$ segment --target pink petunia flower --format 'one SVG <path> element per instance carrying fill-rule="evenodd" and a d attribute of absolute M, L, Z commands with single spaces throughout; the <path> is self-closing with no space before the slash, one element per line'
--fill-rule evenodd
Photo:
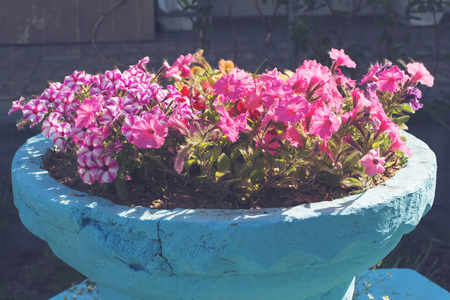
<path fill-rule="evenodd" d="M 195 60 L 192 55 L 192 54 L 185 55 L 187 56 L 180 55 L 177 59 L 173 64 L 167 71 L 165 74 L 165 77 L 173 77 L 177 78 L 182 77 L 188 77 L 190 74 L 190 69 L 189 67 L 191 63 L 195 61 Z"/>
<path fill-rule="evenodd" d="M 401 137 L 399 133 L 400 132 L 390 132 L 389 135 L 392 142 L 393 140 L 393 143 L 387 151 L 387 153 L 389 153 L 398 150 L 402 151 L 403 153 L 409 157 L 412 157 L 412 153 L 410 149 L 410 148 L 407 147 L 406 144 Z"/>
<path fill-rule="evenodd" d="M 96 160 L 98 168 L 97 173 L 96 171 L 95 178 L 101 183 L 107 183 L 111 182 L 116 178 L 119 168 L 117 161 L 106 155 L 101 157 Z"/>
<path fill-rule="evenodd" d="M 63 150 L 70 135 L 71 131 L 71 129 L 70 124 L 66 123 L 59 123 L 59 126 L 55 131 L 52 137 L 52 140 L 53 144 Z"/>
<path fill-rule="evenodd" d="M 336 68 L 340 66 L 345 66 L 351 68 L 356 68 L 356 64 L 353 60 L 352 61 L 348 55 L 346 55 L 343 49 L 339 50 L 332 48 L 330 52 L 329 50 L 329 54 L 331 59 L 335 60 L 336 64 Z"/>
<path fill-rule="evenodd" d="M 131 123 L 128 128 L 124 125 L 126 130 L 129 130 L 129 134 L 124 133 L 128 140 L 135 145 L 140 148 L 160 148 L 164 144 L 165 138 L 168 133 L 168 129 L 166 125 L 162 125 L 159 121 L 159 117 L 152 114 L 153 113 L 148 113 L 142 116 L 128 119 Z"/>
<path fill-rule="evenodd" d="M 400 82 L 401 83 L 404 79 L 404 73 L 397 67 L 399 66 L 394 65 L 393 67 L 385 70 L 379 74 L 379 79 L 377 83 L 380 90 L 383 91 L 394 92 L 398 87 Z"/>
<path fill-rule="evenodd" d="M 274 81 L 268 81 L 267 84 L 266 89 L 261 96 L 262 101 L 263 100 L 265 107 L 269 109 L 273 106 L 273 108 L 278 106 L 280 102 L 286 101 L 293 96 L 293 91 L 291 87 L 287 83 L 283 81 L 282 82 L 273 80 Z"/>
<path fill-rule="evenodd" d="M 291 145 L 291 146 L 296 147 L 303 146 L 305 143 L 296 127 L 291 125 L 292 124 L 288 124 L 288 126 L 285 131 L 280 137 L 281 139 L 285 139 L 289 141 Z"/>
<path fill-rule="evenodd" d="M 8 113 L 8 115 L 12 115 L 10 114 L 16 111 L 22 111 L 23 108 L 22 103 L 25 99 L 24 97 L 20 97 L 20 99 L 13 102 L 12 106 Z"/>
<path fill-rule="evenodd" d="M 314 134 L 324 141 L 329 139 L 334 132 L 338 131 L 341 124 L 341 120 L 334 114 L 330 106 L 324 106 L 324 107 L 316 109 L 311 119 L 310 126 L 309 128 L 310 132 Z"/>
<path fill-rule="evenodd" d="M 43 121 L 42 126 L 42 132 L 44 136 L 49 137 L 50 137 L 52 133 L 56 131 L 57 128 L 58 130 L 59 124 L 59 119 L 63 118 L 61 117 L 63 116 L 59 113 L 57 112 L 53 112 L 49 114 L 47 119 Z"/>
<path fill-rule="evenodd" d="M 79 166 L 78 168 L 78 172 L 83 182 L 88 184 L 92 184 L 95 182 L 97 171 L 98 173 L 99 168 L 97 164 L 88 157 L 86 156 L 82 156 L 77 159 L 77 161 Z"/>
<path fill-rule="evenodd" d="M 77 117 L 75 119 L 75 126 L 80 128 L 83 127 L 89 127 L 95 124 L 97 117 L 102 114 L 102 108 L 103 96 L 92 96 L 91 98 L 87 98 L 83 100 L 82 104 L 77 108 L 76 113 Z"/>
<path fill-rule="evenodd" d="M 216 109 L 221 115 L 219 121 L 217 125 L 222 131 L 228 140 L 234 142 L 238 140 L 240 131 L 244 130 L 246 128 L 247 122 L 248 113 L 241 114 L 234 118 L 230 117 L 229 113 L 222 107 Z"/>
<path fill-rule="evenodd" d="M 24 119 L 32 122 L 33 123 L 37 123 L 41 122 L 44 118 L 45 115 L 48 111 L 48 109 L 45 101 L 38 99 L 32 99 L 23 107 L 22 111 Z"/>
<path fill-rule="evenodd" d="M 231 100 L 237 100 L 241 98 L 244 94 L 244 90 L 242 86 L 240 86 L 239 81 L 236 80 L 233 75 L 223 75 L 219 80 L 214 83 L 213 88 L 215 93 L 221 96 L 222 102 L 227 102 Z"/>
<path fill-rule="evenodd" d="M 64 86 L 76 92 L 80 91 L 82 85 L 86 85 L 91 84 L 93 79 L 92 75 L 88 74 L 87 74 L 83 71 L 76 71 L 76 70 L 70 75 L 65 77 L 64 82 Z"/>
<path fill-rule="evenodd" d="M 380 157 L 379 148 L 375 150 L 373 149 L 360 160 L 362 165 L 365 169 L 365 173 L 369 176 L 371 177 L 377 174 L 384 172 L 385 170 L 383 166 L 385 163 L 385 159 L 384 157 Z"/>
<path fill-rule="evenodd" d="M 100 135 L 95 134 L 91 133 L 91 134 L 87 135 L 79 147 L 78 151 L 77 152 L 78 157 L 85 156 L 89 157 L 93 160 L 97 160 L 100 156 L 102 153 L 104 148 L 102 143 L 102 139 Z"/>
<path fill-rule="evenodd" d="M 415 63 L 410 63 L 406 66 L 408 72 L 411 76 L 411 84 L 418 82 L 430 87 L 434 86 L 434 78 L 422 63 L 414 62 Z"/>
<path fill-rule="evenodd" d="M 275 117 L 277 121 L 282 122 L 289 122 L 292 124 L 294 124 L 301 120 L 308 113 L 310 105 L 308 101 L 301 96 L 298 96 L 282 102 L 275 109 L 274 117 Z"/>
<path fill-rule="evenodd" d="M 374 82 L 378 81 L 378 72 L 380 71 L 380 67 L 379 64 L 374 64 L 376 65 L 373 65 L 367 74 L 363 76 L 363 77 L 361 80 L 361 85 L 367 82 Z"/>

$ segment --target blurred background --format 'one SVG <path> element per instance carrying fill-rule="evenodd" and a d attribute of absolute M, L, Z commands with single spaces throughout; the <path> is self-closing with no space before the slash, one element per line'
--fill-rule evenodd
<path fill-rule="evenodd" d="M 399 59 L 422 61 L 435 77 L 435 87 L 422 90 L 424 107 L 409 120 L 410 132 L 426 142 L 438 157 L 438 180 L 434 206 L 413 232 L 405 236 L 397 247 L 382 263 L 381 267 L 397 267 L 413 269 L 450 291 L 450 189 L 449 164 L 450 132 L 450 33 L 450 1 L 442 0 L 218 0 L 74 0 L 70 1 L 50 0 L 1 0 L 0 21 L 0 134 L 3 141 L 0 145 L 0 299 L 47 299 L 83 280 L 83 276 L 59 260 L 44 242 L 36 238 L 23 227 L 13 203 L 10 180 L 10 166 L 15 151 L 30 137 L 38 133 L 36 129 L 16 130 L 19 113 L 7 116 L 12 101 L 23 97 L 39 96 L 51 81 L 61 81 L 75 70 L 83 70 L 92 74 L 116 68 L 124 69 L 146 56 L 150 57 L 149 69 L 157 71 L 165 59 L 171 64 L 178 56 L 204 49 L 204 55 L 213 66 L 221 59 L 232 59 L 240 68 L 254 72 L 260 65 L 262 70 L 275 68 L 293 70 L 306 59 L 315 59 L 325 64 L 329 63 L 328 52 L 331 48 L 343 48 L 358 65 L 358 71 L 344 70 L 353 78 L 360 78 L 370 66 L 370 62 L 382 62 L 385 58 L 395 61 Z"/>

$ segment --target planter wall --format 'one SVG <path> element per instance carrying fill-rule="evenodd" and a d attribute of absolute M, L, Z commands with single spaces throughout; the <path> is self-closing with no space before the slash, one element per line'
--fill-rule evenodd
<path fill-rule="evenodd" d="M 252 210 L 192 210 L 188 209 L 154 210 L 141 207 L 132 208 L 113 204 L 105 199 L 85 195 L 59 184 L 42 169 L 40 157 L 51 144 L 49 140 L 36 135 L 17 151 L 12 167 L 12 177 L 15 202 L 25 226 L 33 233 L 47 242 L 56 255 L 98 284 L 103 299 L 351 299 L 353 292 L 353 278 L 385 257 L 395 246 L 403 235 L 411 231 L 433 204 L 436 176 L 436 160 L 433 152 L 423 142 L 406 133 L 413 155 L 406 167 L 382 185 L 362 194 L 324 202 L 287 208 Z"/>

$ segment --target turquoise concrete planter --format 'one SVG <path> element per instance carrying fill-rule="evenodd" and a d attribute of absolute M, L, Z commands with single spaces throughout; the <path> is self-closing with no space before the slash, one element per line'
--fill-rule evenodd
<path fill-rule="evenodd" d="M 47 242 L 58 257 L 97 283 L 102 299 L 271 299 L 352 299 L 355 276 L 375 264 L 392 250 L 403 235 L 411 231 L 430 208 L 434 198 L 436 175 L 436 160 L 433 152 L 421 141 L 406 133 L 413 156 L 406 166 L 384 184 L 361 195 L 345 197 L 337 200 L 287 208 L 252 210 L 213 210 L 197 209 L 154 210 L 141 207 L 132 208 L 116 205 L 102 198 L 85 195 L 59 184 L 41 168 L 41 156 L 52 142 L 40 136 L 32 138 L 17 151 L 12 166 L 12 177 L 15 203 L 25 226 L 34 234 Z"/>

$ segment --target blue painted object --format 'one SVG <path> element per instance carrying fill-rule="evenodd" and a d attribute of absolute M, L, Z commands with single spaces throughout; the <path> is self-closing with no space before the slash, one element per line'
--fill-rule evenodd
<path fill-rule="evenodd" d="M 119 299 L 196 299 L 351 299 L 354 287 L 354 276 L 369 268 L 383 258 L 395 247 L 402 235 L 411 231 L 430 208 L 434 198 L 436 175 L 436 160 L 433 152 L 423 142 L 406 133 L 413 156 L 405 167 L 385 183 L 360 195 L 346 197 L 332 201 L 286 208 L 250 210 L 194 210 L 188 209 L 158 210 L 139 207 L 128 207 L 116 205 L 102 198 L 80 194 L 56 182 L 41 167 L 41 156 L 51 145 L 51 141 L 42 137 L 33 137 L 16 152 L 12 167 L 12 177 L 15 202 L 24 225 L 34 234 L 46 241 L 57 256 L 98 284 L 98 289 L 102 298 L 110 300 Z"/>
<path fill-rule="evenodd" d="M 434 283 L 415 271 L 410 269 L 377 269 L 373 270 L 368 270 L 359 275 L 356 279 L 355 294 L 353 300 L 368 300 L 372 299 L 381 300 L 386 296 L 392 300 L 428 300 L 433 299 L 446 300 L 450 300 L 450 293 L 441 287 Z M 101 300 L 95 285 L 89 284 L 85 280 L 83 282 L 53 297 L 48 300 Z"/>
<path fill-rule="evenodd" d="M 450 300 L 450 293 L 420 274 L 413 270 L 409 269 L 378 269 L 374 270 L 369 270 L 364 272 L 358 276 L 355 291 L 355 296 L 354 300 L 368 300 L 373 297 L 376 300 L 381 300 L 386 296 L 391 300 Z"/>

